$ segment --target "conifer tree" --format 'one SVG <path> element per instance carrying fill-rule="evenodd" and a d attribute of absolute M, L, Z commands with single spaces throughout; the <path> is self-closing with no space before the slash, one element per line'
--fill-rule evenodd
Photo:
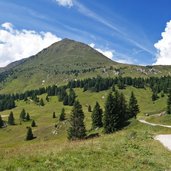
<path fill-rule="evenodd" d="M 53 112 L 53 116 L 51 117 L 56 118 L 56 116 L 55 112 Z"/>
<path fill-rule="evenodd" d="M 15 125 L 14 119 L 13 112 L 11 111 L 8 117 L 8 124 L 11 125 Z"/>
<path fill-rule="evenodd" d="M 2 118 L 0 114 L 0 127 L 1 129 L 4 125 L 4 120 L 3 122 Z"/>
<path fill-rule="evenodd" d="M 113 110 L 113 114 L 111 122 L 112 122 L 113 128 L 111 129 L 113 129 L 112 133 L 113 132 L 117 130 L 121 127 L 120 123 L 122 110 L 121 103 L 120 95 L 118 91 L 115 91 L 113 98 L 114 98 L 113 103 L 113 107 L 114 105 Z"/>
<path fill-rule="evenodd" d="M 32 119 L 31 127 L 36 127 L 36 122 L 33 120 Z"/>
<path fill-rule="evenodd" d="M 152 101 L 154 101 L 158 99 L 158 96 L 156 92 L 153 92 L 152 97 Z"/>
<path fill-rule="evenodd" d="M 167 113 L 170 114 L 171 114 L 171 90 L 170 90 L 168 95 L 167 104 Z"/>
<path fill-rule="evenodd" d="M 115 90 L 114 96 L 111 91 L 108 96 L 105 104 L 104 121 L 104 132 L 107 133 L 111 133 L 118 130 L 119 129 L 123 127 L 125 122 L 127 118 L 126 119 L 127 111 L 127 107 L 125 98 L 123 94 L 121 92 L 121 94 L 117 91 Z"/>
<path fill-rule="evenodd" d="M 132 91 L 131 96 L 129 102 L 129 114 L 130 118 L 135 117 L 136 119 L 136 117 L 139 112 L 139 108 L 137 100 L 133 92 Z"/>
<path fill-rule="evenodd" d="M 121 93 L 119 99 L 118 110 L 119 108 L 119 126 L 121 129 L 124 125 L 125 121 L 129 118 L 128 113 L 127 104 L 124 96 L 123 93 Z"/>
<path fill-rule="evenodd" d="M 68 102 L 69 98 L 67 94 L 66 95 L 63 100 L 63 105 L 68 105 L 69 103 Z"/>
<path fill-rule="evenodd" d="M 88 105 L 88 112 L 92 112 L 91 105 Z"/>
<path fill-rule="evenodd" d="M 41 98 L 40 102 L 40 106 L 44 106 L 45 105 L 43 99 Z"/>
<path fill-rule="evenodd" d="M 101 108 L 100 107 L 99 103 L 97 101 L 93 109 L 92 116 L 91 115 L 92 119 L 92 127 L 93 129 L 102 127 L 103 126 L 102 119 L 102 113 L 103 113 Z"/>
<path fill-rule="evenodd" d="M 29 121 L 30 120 L 30 116 L 28 112 L 26 115 L 26 120 Z"/>
<path fill-rule="evenodd" d="M 68 130 L 68 139 L 73 140 L 79 139 L 83 139 L 86 135 L 86 131 L 84 123 L 84 115 L 81 104 L 80 105 L 79 101 L 75 101 L 75 102 L 72 109 L 71 114 L 70 124 L 71 124 Z"/>
<path fill-rule="evenodd" d="M 20 114 L 20 120 L 25 120 L 26 118 L 26 114 L 25 109 L 22 109 L 21 113 Z"/>
<path fill-rule="evenodd" d="M 114 98 L 111 92 L 110 92 L 107 98 L 105 105 L 104 120 L 104 132 L 107 133 L 111 133 L 115 131 L 116 131 L 115 115 L 114 113 L 115 113 L 114 109 L 115 110 Z"/>
<path fill-rule="evenodd" d="M 65 119 L 65 110 L 66 109 L 62 108 L 59 120 L 62 121 L 66 120 Z"/>
<path fill-rule="evenodd" d="M 73 89 L 70 89 L 69 92 L 68 101 L 68 105 L 72 106 L 73 105 L 75 101 L 76 95 Z"/>
<path fill-rule="evenodd" d="M 34 138 L 33 135 L 31 127 L 28 127 L 27 130 L 26 138 L 27 142 L 28 140 L 32 140 Z"/>

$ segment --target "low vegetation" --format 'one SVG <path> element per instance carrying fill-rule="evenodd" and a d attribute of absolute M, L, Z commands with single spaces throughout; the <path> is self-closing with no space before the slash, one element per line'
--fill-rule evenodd
<path fill-rule="evenodd" d="M 169 160 L 171 155 L 160 143 L 153 140 L 154 135 L 162 133 L 171 133 L 170 129 L 154 127 L 144 125 L 133 119 L 129 120 L 127 124 L 124 124 L 124 128 L 112 134 L 106 135 L 104 133 L 104 129 L 99 125 L 94 125 L 92 121 L 92 116 L 95 106 L 99 112 L 99 108 L 96 102 L 97 100 L 101 110 L 105 113 L 106 109 L 106 102 L 108 98 L 108 94 L 113 90 L 112 94 L 112 98 L 116 98 L 116 92 L 119 91 L 119 96 L 123 98 L 121 93 L 123 93 L 129 109 L 129 103 L 132 91 L 133 91 L 139 105 L 140 113 L 138 117 L 144 116 L 147 113 L 159 112 L 162 108 L 166 110 L 167 106 L 167 97 L 165 96 L 158 99 L 153 103 L 151 99 L 152 91 L 148 88 L 142 88 L 138 89 L 134 87 L 128 86 L 123 89 L 119 90 L 116 84 L 115 89 L 111 89 L 104 91 L 97 92 L 85 91 L 79 88 L 74 88 L 74 90 L 76 97 L 80 102 L 84 115 L 84 123 L 87 136 L 92 135 L 99 138 L 93 138 L 85 140 L 71 142 L 67 140 L 67 133 L 70 126 L 69 122 L 71 115 L 70 113 L 73 107 L 68 105 L 64 106 L 62 101 L 59 101 L 58 96 L 51 96 L 48 93 L 48 101 L 47 98 L 47 94 L 37 95 L 38 98 L 44 100 L 44 106 L 39 105 L 28 98 L 27 100 L 16 100 L 16 107 L 12 110 L 15 120 L 15 125 L 9 125 L 5 128 L 0 129 L 0 146 L 1 168 L 5 170 L 15 170 L 19 169 L 32 170 L 75 170 L 73 169 L 80 170 L 84 169 L 89 170 L 114 170 L 166 170 L 171 168 Z M 29 112 L 30 120 L 24 120 L 20 122 L 20 114 L 25 108 L 25 113 Z M 7 121 L 11 110 L 6 110 L 0 113 L 3 121 Z M 65 120 L 60 121 L 60 115 L 64 112 L 62 112 L 65 107 Z M 32 140 L 26 142 L 27 134 L 31 127 L 31 134 L 29 133 Z M 89 105 L 93 106 L 92 112 L 88 111 Z M 32 126 L 33 119 L 36 123 L 36 127 Z M 52 117 L 53 112 L 55 112 L 55 118 Z M 67 88 L 67 93 L 70 91 Z"/>

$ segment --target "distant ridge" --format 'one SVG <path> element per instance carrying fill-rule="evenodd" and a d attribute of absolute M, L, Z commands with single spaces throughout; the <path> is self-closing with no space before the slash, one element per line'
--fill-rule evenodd
<path fill-rule="evenodd" d="M 19 92 L 24 91 L 28 89 L 38 88 L 44 86 L 55 84 L 61 85 L 62 84 L 66 84 L 69 80 L 76 79 L 82 79 L 86 78 L 95 77 L 99 75 L 103 77 L 129 76 L 134 77 L 141 77 L 158 76 L 169 75 L 171 72 L 171 66 L 146 66 L 148 67 L 123 64 L 118 63 L 113 61 L 105 56 L 86 44 L 72 40 L 66 38 L 60 41 L 55 43 L 39 52 L 39 53 L 28 58 L 24 59 L 14 62 L 3 68 L 0 68 L 0 93 L 14 92 Z"/>

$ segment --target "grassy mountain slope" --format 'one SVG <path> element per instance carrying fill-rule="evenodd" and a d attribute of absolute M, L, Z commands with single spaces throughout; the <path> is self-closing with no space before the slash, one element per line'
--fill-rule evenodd
<path fill-rule="evenodd" d="M 146 66 L 148 67 L 141 66 L 129 65 L 117 63 L 109 59 L 103 55 L 87 45 L 82 43 L 67 39 L 61 41 L 54 44 L 38 53 L 38 54 L 26 59 L 21 60 L 10 64 L 6 67 L 0 69 L 0 93 L 9 93 L 20 92 L 28 89 L 32 89 L 53 84 L 67 84 L 68 80 L 75 79 L 88 78 L 100 75 L 104 77 L 114 77 L 119 75 L 123 76 L 142 77 L 156 76 L 171 75 L 171 66 Z"/>
<path fill-rule="evenodd" d="M 17 107 L 13 110 L 17 125 L 8 127 L 0 130 L 0 164 L 2 170 L 81 170 L 167 170 L 171 169 L 170 160 L 171 155 L 159 142 L 155 141 L 152 137 L 157 134 L 164 133 L 171 133 L 171 130 L 166 128 L 161 128 L 144 125 L 135 120 L 132 120 L 130 125 L 114 134 L 106 135 L 102 134 L 102 129 L 97 130 L 94 132 L 99 132 L 101 136 L 98 138 L 82 141 L 70 142 L 67 139 L 67 133 L 68 121 L 64 122 L 58 122 L 60 111 L 63 106 L 61 102 L 58 102 L 57 97 L 50 97 L 50 102 L 45 101 L 46 94 L 40 96 L 44 98 L 45 106 L 41 107 L 36 105 L 30 101 L 25 102 L 23 101 L 17 101 Z M 131 87 L 127 87 L 123 92 L 127 99 L 128 99 L 132 90 L 133 90 L 139 102 L 141 113 L 139 117 L 147 113 L 159 112 L 161 109 L 166 109 L 166 97 L 159 98 L 154 104 L 151 100 L 151 95 L 152 93 L 150 89 L 138 89 Z M 83 108 L 85 115 L 85 122 L 88 133 L 92 133 L 95 131 L 91 131 L 91 113 L 88 112 L 87 107 L 88 104 L 95 105 L 96 99 L 104 110 L 104 104 L 109 90 L 97 93 L 88 91 L 84 92 L 78 88 L 75 91 L 78 97 L 77 97 L 83 106 Z M 31 122 L 23 122 L 21 126 L 19 123 L 19 114 L 24 107 L 29 114 L 30 112 L 31 118 L 35 120 L 38 126 L 33 129 L 33 133 L 37 138 L 29 142 L 24 141 L 26 133 L 26 126 L 30 126 Z M 72 107 L 65 106 L 67 120 L 70 116 L 70 112 Z M 7 117 L 10 111 L 0 112 L 4 120 L 7 120 Z M 52 114 L 55 110 L 57 118 L 53 119 Z M 58 128 L 53 127 L 58 123 Z"/>
<path fill-rule="evenodd" d="M 3 68 L 4 72 L 1 72 L 0 76 L 1 80 L 0 87 L 6 90 L 0 91 L 3 92 L 7 91 L 12 92 L 15 86 L 15 91 L 21 91 L 25 89 L 29 89 L 46 85 L 59 83 L 62 84 L 68 82 L 69 79 L 75 79 L 78 75 L 82 78 L 86 77 L 91 77 L 101 73 L 104 69 L 116 63 L 104 56 L 100 53 L 96 51 L 92 48 L 82 43 L 67 39 L 65 39 L 59 42 L 58 42 L 43 50 L 36 55 L 29 58 L 16 63 L 10 65 L 5 68 Z"/>

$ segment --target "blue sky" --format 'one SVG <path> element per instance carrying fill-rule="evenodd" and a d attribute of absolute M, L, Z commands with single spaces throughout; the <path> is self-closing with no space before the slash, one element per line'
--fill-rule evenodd
<path fill-rule="evenodd" d="M 20 38 L 25 33 L 25 41 L 26 37 L 32 36 L 31 30 L 35 31 L 34 36 L 39 34 L 42 39 L 38 43 L 36 38 L 33 42 L 35 47 L 43 41 L 44 46 L 36 48 L 40 50 L 54 41 L 58 41 L 62 38 L 68 38 L 80 41 L 88 44 L 107 55 L 114 60 L 121 62 L 136 64 L 149 65 L 156 63 L 157 64 L 168 64 L 168 60 L 171 63 L 170 51 L 165 52 L 162 51 L 170 42 L 168 34 L 164 37 L 161 36 L 161 32 L 168 33 L 166 23 L 170 22 L 171 18 L 171 0 L 88 0 L 0 0 L 0 20 L 1 30 L 0 35 L 3 39 L 0 38 L 0 50 L 3 51 L 7 47 L 15 50 L 16 54 L 14 59 L 11 55 L 4 56 L 5 53 L 0 52 L 0 62 L 2 66 L 14 60 L 20 59 L 23 57 L 27 57 L 33 53 L 36 53 L 36 50 L 28 49 L 22 51 L 33 51 L 29 53 L 23 52 L 19 55 L 19 45 L 16 47 L 11 45 L 13 41 L 12 37 L 17 36 L 17 32 L 20 33 Z M 44 34 L 48 32 L 52 33 L 48 39 Z M 8 32 L 12 36 L 3 36 L 5 30 L 7 35 Z M 9 24 L 12 29 L 14 30 L 10 32 Z M 5 58 L 9 58 L 6 61 L 2 64 Z M 2 24 L 8 23 L 8 27 Z M 7 42 L 9 38 L 12 42 Z M 8 47 L 4 45 L 8 43 Z M 161 55 L 165 53 L 165 57 Z M 23 30 L 28 31 L 23 33 Z M 50 41 L 51 37 L 54 39 Z M 160 39 L 163 41 L 159 43 Z M 157 43 L 156 47 L 153 46 Z M 165 62 L 159 62 L 165 60 Z M 168 42 L 166 46 L 166 41 Z"/>

